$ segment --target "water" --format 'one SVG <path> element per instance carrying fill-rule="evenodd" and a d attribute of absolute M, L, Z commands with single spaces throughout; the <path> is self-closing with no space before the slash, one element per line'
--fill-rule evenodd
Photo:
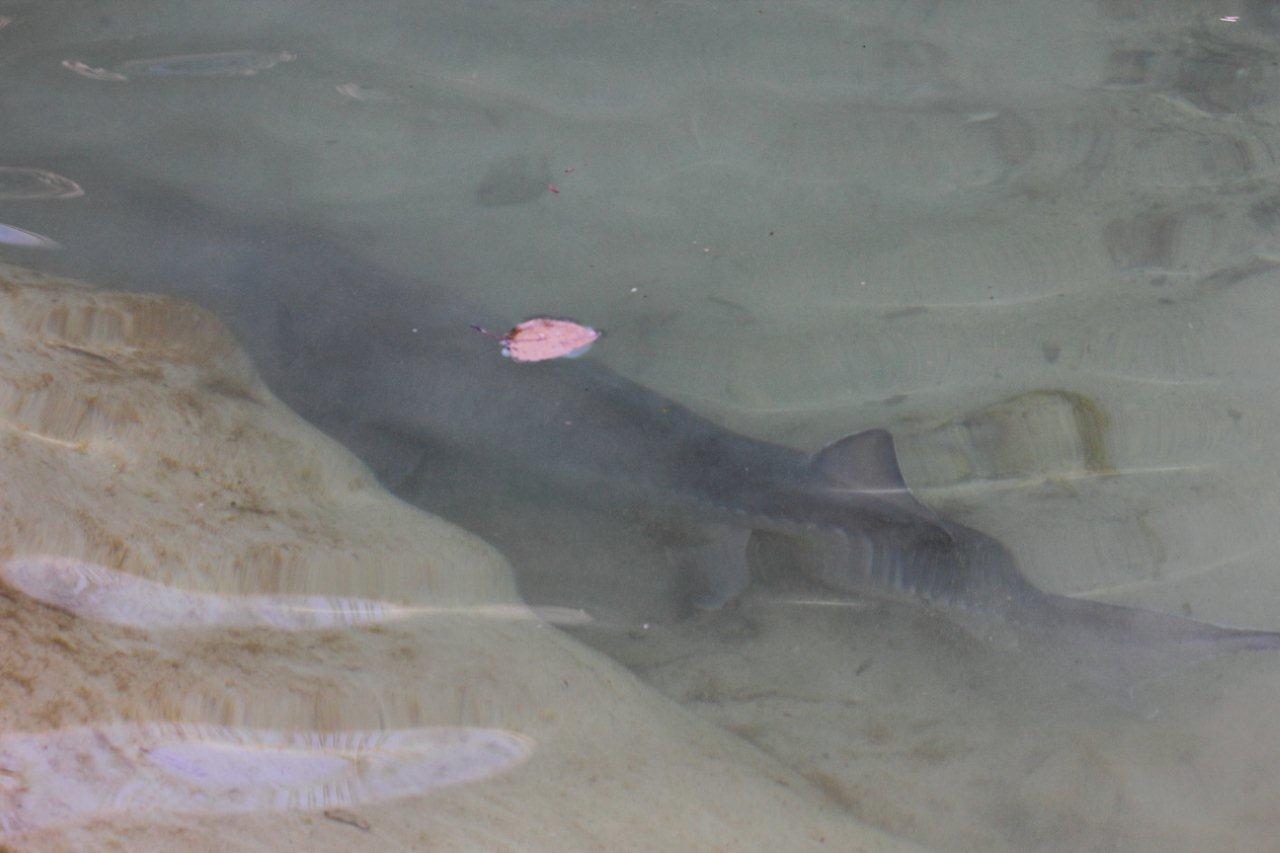
<path fill-rule="evenodd" d="M 392 490 L 494 543 L 515 570 L 480 543 L 385 498 L 367 471 L 281 412 L 201 318 L 135 302 L 127 309 L 9 307 L 0 393 L 6 437 L 4 564 L 76 566 L 73 576 L 6 586 L 1 729 L 12 744 L 87 743 L 84 726 L 173 725 L 234 741 L 447 730 L 462 738 L 508 737 L 530 756 L 450 784 L 420 779 L 455 759 L 414 759 L 412 774 L 314 795 L 268 761 L 258 788 L 220 807 L 217 791 L 164 799 L 147 764 L 134 785 L 156 814 L 103 807 L 97 776 L 61 794 L 47 780 L 24 808 L 16 768 L 0 769 L 0 827 L 35 826 L 32 844 L 299 843 L 311 847 L 827 846 L 906 841 L 941 849 L 1262 849 L 1274 838 L 1280 663 L 1261 653 L 1209 661 L 1100 693 L 1029 655 L 981 643 L 922 613 L 758 589 L 719 613 L 689 614 L 679 564 L 689 533 L 524 475 L 502 458 L 425 446 L 411 434 L 369 434 L 347 407 L 364 389 L 331 378 L 345 364 L 398 366 L 429 336 L 515 369 L 471 324 L 501 332 L 533 316 L 567 317 L 604 332 L 586 357 L 740 432 L 808 451 L 867 427 L 893 431 L 908 484 L 935 510 L 999 538 L 1039 587 L 1231 625 L 1280 629 L 1275 301 L 1280 255 L 1278 15 L 1269 3 L 785 3 L 218 3 L 195 10 L 153 3 L 1 3 L 0 261 L 115 289 L 177 295 L 213 309 L 236 333 L 274 393 L 350 445 Z M 463 412 L 498 386 L 474 381 L 439 409 Z M 589 625 L 541 626 L 515 599 L 532 605 Z M 98 598 L 68 603 L 82 574 Z M 106 750 L 111 779 L 135 759 Z M 82 804 L 51 823 L 60 795 Z M 255 751 L 225 759 L 249 775 Z M 150 746 L 204 757 L 209 746 Z M 328 773 L 325 752 L 297 759 Z"/>

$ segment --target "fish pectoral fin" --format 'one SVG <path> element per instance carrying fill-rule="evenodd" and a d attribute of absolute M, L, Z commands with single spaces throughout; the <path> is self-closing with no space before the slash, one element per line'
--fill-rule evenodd
<path fill-rule="evenodd" d="M 885 502 L 935 523 L 939 520 L 936 513 L 918 501 L 910 491 L 901 472 L 892 435 L 885 429 L 871 429 L 842 438 L 824 448 L 814 455 L 810 464 L 814 473 L 834 490 L 857 493 Z"/>
<path fill-rule="evenodd" d="M 749 529 L 723 525 L 713 525 L 699 535 L 696 541 L 677 547 L 668 548 L 685 573 L 688 599 L 695 607 L 704 610 L 717 610 L 739 595 L 747 585 L 750 575 L 746 558 L 747 543 L 751 533 Z"/>

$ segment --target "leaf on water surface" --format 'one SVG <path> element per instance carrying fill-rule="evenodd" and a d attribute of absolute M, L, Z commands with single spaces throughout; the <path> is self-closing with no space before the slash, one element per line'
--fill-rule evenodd
<path fill-rule="evenodd" d="M 568 320 L 543 317 L 535 317 L 518 324 L 501 338 L 503 355 L 517 362 L 534 362 L 564 357 L 573 358 L 584 354 L 600 336 L 600 332 L 590 327 Z"/>

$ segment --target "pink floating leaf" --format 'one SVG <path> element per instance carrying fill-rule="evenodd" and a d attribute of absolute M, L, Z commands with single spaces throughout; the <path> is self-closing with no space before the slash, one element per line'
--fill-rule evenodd
<path fill-rule="evenodd" d="M 600 336 L 599 331 L 572 321 L 543 317 L 535 317 L 520 323 L 501 337 L 478 326 L 473 327 L 482 333 L 499 340 L 502 345 L 502 354 L 518 362 L 534 362 L 563 357 L 572 358 L 583 355 Z"/>

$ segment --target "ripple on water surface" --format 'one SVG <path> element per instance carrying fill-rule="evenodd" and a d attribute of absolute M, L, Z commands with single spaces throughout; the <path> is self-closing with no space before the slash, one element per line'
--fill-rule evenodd
<path fill-rule="evenodd" d="M 74 181 L 50 171 L 34 168 L 7 166 L 0 166 L 0 199 L 7 200 L 64 199 L 78 198 L 84 194 L 83 189 Z"/>
<path fill-rule="evenodd" d="M 110 67 L 96 67 L 82 61 L 70 59 L 63 60 L 62 66 L 82 76 L 92 79 L 117 82 L 140 78 L 181 77 L 209 77 L 252 76 L 280 64 L 297 60 L 297 55 L 291 52 L 228 51 L 227 52 L 180 55 L 129 60 Z"/>

